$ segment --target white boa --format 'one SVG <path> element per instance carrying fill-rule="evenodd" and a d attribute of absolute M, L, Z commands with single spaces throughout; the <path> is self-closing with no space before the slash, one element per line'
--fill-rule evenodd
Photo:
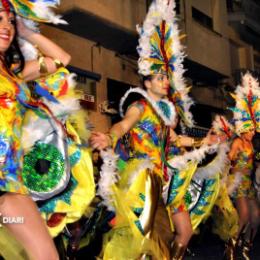
<path fill-rule="evenodd" d="M 103 162 L 100 173 L 100 179 L 98 183 L 98 188 L 97 195 L 101 196 L 103 200 L 102 204 L 106 205 L 107 209 L 111 211 L 115 211 L 113 201 L 113 191 L 112 186 L 115 185 L 119 178 L 118 173 L 117 165 L 117 161 L 119 156 L 114 153 L 112 149 L 110 149 L 105 151 L 105 150 L 101 151 L 101 156 L 103 160 Z"/>
<path fill-rule="evenodd" d="M 196 180 L 209 179 L 215 176 L 217 173 L 222 174 L 224 171 L 229 161 L 227 155 L 229 148 L 228 144 L 224 143 L 222 144 L 220 144 L 218 150 L 216 158 L 210 163 L 207 165 L 203 167 L 199 167 L 196 172 L 193 178 L 196 182 Z"/>
<path fill-rule="evenodd" d="M 161 102 L 163 102 L 167 104 L 170 110 L 170 118 L 166 117 L 165 115 L 159 106 L 154 100 L 149 97 L 146 91 L 138 87 L 139 88 L 130 88 L 121 99 L 120 102 L 119 109 L 120 107 L 120 114 L 122 118 L 124 116 L 123 107 L 124 104 L 129 94 L 133 93 L 137 93 L 142 95 L 151 105 L 162 120 L 164 121 L 165 125 L 170 126 L 174 124 L 177 116 L 176 111 L 174 106 L 171 102 L 166 99 L 162 99 Z"/>
<path fill-rule="evenodd" d="M 175 157 L 168 161 L 168 163 L 172 166 L 170 167 L 176 168 L 180 171 L 182 171 L 186 166 L 189 162 L 200 162 L 205 158 L 206 154 L 216 152 L 218 148 L 218 144 L 217 144 L 209 146 L 210 145 L 202 145 L 200 148 L 192 150 L 193 151 L 187 152 L 186 152 L 182 155 L 175 156 Z"/>

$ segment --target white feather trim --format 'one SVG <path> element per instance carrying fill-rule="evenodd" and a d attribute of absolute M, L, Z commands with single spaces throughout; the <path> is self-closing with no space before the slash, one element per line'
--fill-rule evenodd
<path fill-rule="evenodd" d="M 203 167 L 199 167 L 196 172 L 193 178 L 195 181 L 205 179 L 209 179 L 213 177 L 218 173 L 221 174 L 224 172 L 225 168 L 229 162 L 227 155 L 227 154 L 229 150 L 230 149 L 228 144 L 224 143 L 219 146 L 219 147 L 217 155 L 214 161 Z"/>
<path fill-rule="evenodd" d="M 172 166 L 170 167 L 176 168 L 181 171 L 182 170 L 183 170 L 190 161 L 195 162 L 195 161 L 199 163 L 201 161 L 204 159 L 207 153 L 212 153 L 216 152 L 218 148 L 218 144 L 217 144 L 209 146 L 210 145 L 202 145 L 200 148 L 192 150 L 193 151 L 187 152 L 186 152 L 182 155 L 175 156 L 174 158 L 168 161 L 168 163 Z"/>
<path fill-rule="evenodd" d="M 103 200 L 102 204 L 106 205 L 108 209 L 108 210 L 115 211 L 114 207 L 113 198 L 113 191 L 112 186 L 117 182 L 119 178 L 118 174 L 117 165 L 118 155 L 115 154 L 112 149 L 110 149 L 105 151 L 101 151 L 101 156 L 103 160 L 103 164 L 101 168 L 100 175 L 100 179 L 98 185 L 98 189 L 97 194 L 101 196 Z"/>
<path fill-rule="evenodd" d="M 160 101 L 165 103 L 166 104 L 167 104 L 170 109 L 171 113 L 170 118 L 167 118 L 163 112 L 158 104 L 153 100 L 148 95 L 146 91 L 140 88 L 130 88 L 121 99 L 120 102 L 119 108 L 121 117 L 124 117 L 123 106 L 126 100 L 130 93 L 137 93 L 142 95 L 151 105 L 157 113 L 159 117 L 163 120 L 166 125 L 170 126 L 175 124 L 176 116 L 176 111 L 174 105 L 166 99 L 161 99 Z"/>
<path fill-rule="evenodd" d="M 148 169 L 153 170 L 154 166 L 155 165 L 151 162 L 152 161 L 148 159 L 144 159 L 137 168 L 131 175 L 131 176 L 128 181 L 129 188 L 135 180 L 136 178 L 140 173 L 141 172 L 146 169 Z"/>
<path fill-rule="evenodd" d="M 46 3 L 46 1 L 42 1 L 38 0 L 34 5 L 33 10 L 37 15 L 40 18 L 46 20 L 51 23 L 56 24 L 67 24 L 67 22 L 65 20 L 61 19 L 61 16 L 54 13 L 51 9 L 56 7 L 56 4 L 52 3 Z"/>
<path fill-rule="evenodd" d="M 23 149 L 27 151 L 31 149 L 34 146 L 35 142 L 42 139 L 46 136 L 50 134 L 53 130 L 53 128 L 50 128 L 50 124 L 48 120 L 42 120 L 44 119 L 39 120 L 35 120 L 35 117 L 31 117 L 30 120 L 29 124 L 23 126 L 22 142 L 23 148 Z"/>
<path fill-rule="evenodd" d="M 35 143 L 37 141 L 44 138 L 46 136 L 50 134 L 53 130 L 53 128 L 50 122 L 51 118 L 48 120 L 37 116 L 31 116 L 29 122 L 27 122 L 27 124 L 23 126 L 23 130 L 22 141 L 24 149 L 30 149 Z M 78 99 L 75 99 L 70 97 L 66 97 L 62 99 L 60 99 L 58 104 L 51 102 L 47 102 L 45 99 L 44 103 L 50 108 L 56 118 L 57 117 L 61 122 L 65 121 L 68 116 L 81 109 Z"/>
<path fill-rule="evenodd" d="M 76 79 L 77 75 L 74 73 L 70 73 L 67 77 L 68 88 L 70 89 L 74 89 L 76 87 L 77 83 Z"/>
<path fill-rule="evenodd" d="M 30 60 L 34 60 L 37 59 L 38 55 L 38 51 L 36 47 L 29 42 L 24 39 L 20 37 L 19 36 L 18 41 L 19 45 L 23 55 L 26 61 Z M 22 17 L 18 15 L 17 18 L 17 20 L 21 20 L 21 24 L 22 23 L 28 28 L 33 31 L 38 33 L 40 32 L 39 28 L 39 24 L 36 22 Z"/>
<path fill-rule="evenodd" d="M 55 116 L 59 118 L 59 117 L 63 117 L 67 116 L 72 113 L 81 109 L 81 107 L 78 99 L 77 98 L 69 97 L 64 97 L 59 99 L 59 103 L 56 103 L 43 99 L 45 104 L 49 107 Z"/>
<path fill-rule="evenodd" d="M 25 61 L 34 60 L 36 60 L 38 56 L 38 50 L 30 43 L 22 38 L 19 37 L 18 40 L 19 45 L 22 53 L 25 59 Z"/>

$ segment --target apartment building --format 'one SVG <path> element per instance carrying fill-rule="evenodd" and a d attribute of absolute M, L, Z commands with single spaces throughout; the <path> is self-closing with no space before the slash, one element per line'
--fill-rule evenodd
<path fill-rule="evenodd" d="M 86 93 L 85 97 L 91 121 L 96 130 L 106 131 L 117 117 L 115 113 L 118 108 L 118 100 L 129 87 L 140 85 L 137 70 L 137 57 L 136 48 L 138 37 L 136 31 L 136 24 L 142 23 L 151 0 L 63 0 L 60 11 L 70 24 L 66 26 L 43 26 L 43 32 L 62 46 L 72 55 L 71 69 L 78 74 L 79 85 Z M 182 43 L 186 46 L 187 57 L 185 61 L 186 76 L 188 83 L 193 85 L 192 94 L 197 104 L 193 109 L 198 126 L 209 127 L 212 119 L 216 113 L 226 113 L 230 98 L 228 93 L 238 79 L 238 74 L 244 70 L 255 70 L 260 68 L 260 57 L 257 44 L 260 38 L 256 33 L 259 25 L 257 10 L 254 17 L 247 15 L 251 12 L 249 3 L 258 5 L 256 0 L 176 0 L 181 33 L 186 35 Z"/>

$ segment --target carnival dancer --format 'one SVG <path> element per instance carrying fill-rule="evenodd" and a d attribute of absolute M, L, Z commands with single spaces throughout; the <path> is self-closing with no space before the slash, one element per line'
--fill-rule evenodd
<path fill-rule="evenodd" d="M 66 224 L 75 222 L 85 213 L 86 209 L 95 195 L 95 187 L 93 175 L 93 169 L 91 157 L 91 151 L 87 148 L 88 144 L 89 131 L 86 127 L 87 119 L 87 113 L 80 107 L 80 100 L 83 94 L 75 89 L 74 75 L 69 73 L 64 67 L 60 67 L 54 74 L 42 77 L 34 82 L 34 89 L 38 96 L 34 106 L 27 110 L 24 119 L 22 140 L 24 151 L 24 161 L 22 175 L 25 185 L 28 189 L 32 198 L 36 201 L 41 212 L 53 237 L 62 232 Z"/>
<path fill-rule="evenodd" d="M 232 238 L 237 236 L 238 230 L 238 215 L 230 197 L 230 194 L 236 185 L 234 181 L 238 180 L 232 180 L 232 184 L 229 180 L 230 162 L 228 158 L 228 153 L 230 149 L 230 145 L 233 140 L 235 136 L 234 127 L 223 115 L 217 115 L 213 123 L 213 131 L 217 133 L 220 132 L 224 133 L 227 137 L 226 144 L 228 148 L 225 158 L 222 159 L 226 161 L 226 164 L 221 173 L 221 182 L 219 194 L 216 200 L 212 214 L 213 222 L 213 233 L 217 234 L 222 240 L 227 242 Z"/>
<path fill-rule="evenodd" d="M 185 196 L 185 201 L 189 210 L 193 230 L 196 230 L 200 223 L 205 221 L 212 213 L 212 208 L 217 205 L 223 210 L 223 215 L 226 216 L 226 209 L 231 209 L 230 206 L 231 202 L 228 195 L 225 183 L 227 178 L 225 177 L 229 164 L 228 156 L 229 148 L 228 140 L 231 138 L 232 132 L 232 127 L 223 116 L 216 116 L 212 124 L 211 132 L 218 136 L 218 140 L 217 149 L 213 149 L 213 151 L 208 152 L 207 156 L 197 165 L 196 171 L 192 178 L 191 182 Z M 230 235 L 230 229 L 226 228 L 224 231 Z M 187 153 L 183 155 L 185 157 L 190 153 Z M 233 219 L 229 217 L 230 223 Z M 180 161 L 184 159 L 179 158 Z"/>
<path fill-rule="evenodd" d="M 235 242 L 237 237 L 238 231 L 238 216 L 236 208 L 234 206 L 230 196 L 239 179 L 234 179 L 230 180 L 229 175 L 230 166 L 230 162 L 228 158 L 228 154 L 230 150 L 230 145 L 233 140 L 235 136 L 235 130 L 233 125 L 222 115 L 218 115 L 213 122 L 212 127 L 212 131 L 219 135 L 222 133 L 226 135 L 226 142 L 220 145 L 222 146 L 226 146 L 226 152 L 221 160 L 226 162 L 225 163 L 223 168 L 220 172 L 220 183 L 218 195 L 215 200 L 213 209 L 211 215 L 213 222 L 212 231 L 219 236 L 222 240 L 226 242 L 226 254 L 232 254 L 232 252 L 228 253 L 229 247 L 230 249 Z"/>
<path fill-rule="evenodd" d="M 23 1 L 23 3 L 5 0 L 0 2 L 0 33 L 1 71 L 0 78 L 1 86 L 0 108 L 1 124 L 0 131 L 1 153 L 0 188 L 1 195 L 0 200 L 0 211 L 2 216 L 17 217 L 19 216 L 24 218 L 24 223 L 19 225 L 15 224 L 6 224 L 5 226 L 23 246 L 31 259 L 58 259 L 58 254 L 44 222 L 40 215 L 36 205 L 30 197 L 27 190 L 22 181 L 22 165 L 23 153 L 21 141 L 23 118 L 26 108 L 26 104 L 30 102 L 30 92 L 25 82 L 39 77 L 43 69 L 51 73 L 57 71 L 57 64 L 63 63 L 66 66 L 70 60 L 70 56 L 58 46 L 42 35 L 26 28 L 17 16 L 19 14 L 28 18 L 49 22 L 54 20 L 58 23 L 60 19 L 53 14 L 49 9 L 50 6 L 56 6 L 56 1 L 46 3 L 46 13 L 39 12 L 39 5 L 35 3 Z M 47 57 L 25 62 L 19 47 L 17 38 L 18 34 L 32 44 L 37 46 Z M 41 0 L 40 8 L 44 8 Z"/>
<path fill-rule="evenodd" d="M 260 132 L 260 119 L 259 115 L 260 105 L 259 98 L 260 96 L 259 83 L 250 73 L 246 73 L 242 78 L 242 82 L 240 86 L 238 86 L 234 95 L 232 95 L 236 102 L 236 106 L 232 110 L 234 114 L 234 120 L 237 137 L 233 142 L 229 154 L 229 158 L 232 166 L 230 172 L 231 177 L 240 179 L 240 182 L 236 186 L 232 195 L 233 199 L 234 198 L 239 217 L 239 226 L 237 238 L 239 241 L 232 243 L 226 251 L 229 259 L 234 255 L 238 254 L 239 257 L 245 259 L 250 259 L 249 255 L 250 249 L 259 224 L 259 209 L 256 200 L 256 196 L 252 181 L 253 164 L 254 156 L 254 151 L 252 141 L 256 131 Z"/>
<path fill-rule="evenodd" d="M 188 91 L 183 78 L 184 69 L 182 63 L 184 56 L 180 42 L 174 9 L 175 5 L 174 1 L 157 0 L 152 3 L 142 28 L 138 29 L 140 36 L 138 51 L 140 58 L 138 64 L 140 73 L 143 77 L 144 89 L 138 88 L 129 90 L 121 100 L 120 109 L 123 120 L 113 126 L 108 134 L 98 133 L 93 133 L 90 140 L 93 147 L 101 150 L 108 147 L 119 148 L 120 157 L 119 161 L 120 167 L 118 176 L 116 162 L 118 156 L 112 155 L 107 151 L 102 151 L 104 163 L 101 170 L 101 179 L 99 183 L 100 193 L 109 207 L 116 212 L 115 226 L 110 233 L 104 246 L 104 259 L 137 259 L 141 253 L 151 255 L 157 259 L 182 259 L 185 249 L 192 234 L 192 228 L 189 214 L 185 207 L 184 196 L 198 163 L 210 149 L 207 144 L 216 142 L 217 139 L 209 136 L 203 140 L 196 140 L 187 136 L 179 136 L 173 131 L 177 122 L 177 112 L 185 125 L 192 126 L 193 122 L 189 108 L 192 103 L 191 99 L 187 96 Z M 170 158 L 175 154 L 179 154 L 179 147 L 191 147 L 200 146 L 206 144 L 200 152 L 194 151 L 192 160 L 187 155 L 185 165 L 180 171 L 172 166 Z M 120 140 L 127 132 L 129 135 L 127 152 L 123 154 Z M 127 98 L 132 94 L 141 94 L 141 99 L 127 106 Z M 169 224 L 174 224 L 175 237 Z"/>

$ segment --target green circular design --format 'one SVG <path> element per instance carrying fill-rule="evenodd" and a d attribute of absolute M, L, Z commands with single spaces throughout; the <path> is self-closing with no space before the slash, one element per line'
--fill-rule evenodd
<path fill-rule="evenodd" d="M 188 206 L 192 203 L 192 197 L 190 192 L 188 190 L 184 196 L 184 200 L 187 207 Z"/>
<path fill-rule="evenodd" d="M 60 151 L 54 145 L 42 143 L 37 143 L 34 147 L 29 153 L 24 156 L 24 163 L 23 167 L 22 176 L 24 183 L 26 187 L 33 191 L 40 192 L 46 192 L 50 191 L 57 186 L 61 179 L 64 173 L 65 166 L 65 162 L 63 157 Z M 43 174 L 36 171 L 36 164 L 39 159 L 44 159 L 50 162 L 49 172 Z"/>

